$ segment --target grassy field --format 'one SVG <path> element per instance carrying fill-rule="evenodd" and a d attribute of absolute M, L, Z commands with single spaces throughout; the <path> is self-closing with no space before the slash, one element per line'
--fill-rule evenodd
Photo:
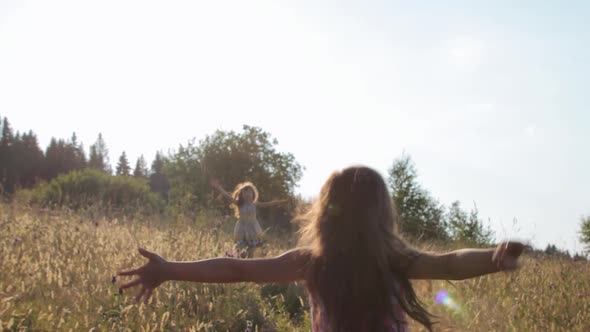
<path fill-rule="evenodd" d="M 246 331 L 310 331 L 307 301 L 302 285 L 210 284 L 167 283 L 157 290 L 148 305 L 132 303 L 132 294 L 118 295 L 118 281 L 113 283 L 112 276 L 123 267 L 137 266 L 143 262 L 136 249 L 139 244 L 173 261 L 224 256 L 232 247 L 231 237 L 232 220 L 203 216 L 193 220 L 182 218 L 114 218 L 92 217 L 66 212 L 37 211 L 19 206 L 0 204 L 0 325 L 2 331 Z M 582 262 L 524 256 L 523 267 L 518 273 L 493 275 L 455 283 L 419 281 L 415 283 L 416 291 L 432 313 L 439 316 L 435 331 L 590 331 L 590 264 Z M 267 255 L 273 255 L 292 246 L 295 238 L 286 236 L 271 237 Z M 436 303 L 435 296 L 442 290 L 446 290 L 458 306 L 454 308 Z M 418 324 L 412 323 L 412 331 L 422 331 Z M 426 249 L 430 244 L 418 244 Z"/>

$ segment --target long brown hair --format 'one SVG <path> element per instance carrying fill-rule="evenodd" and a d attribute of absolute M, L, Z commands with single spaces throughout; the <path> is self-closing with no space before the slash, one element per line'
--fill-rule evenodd
<path fill-rule="evenodd" d="M 244 190 L 248 189 L 252 191 L 253 195 L 253 203 L 257 203 L 259 195 L 257 188 L 252 182 L 246 181 L 248 182 L 239 183 L 235 188 L 231 195 L 235 203 L 230 204 L 230 208 L 234 209 L 234 216 L 239 219 L 239 208 L 244 204 L 244 200 L 242 194 Z"/>
<path fill-rule="evenodd" d="M 306 281 L 309 288 L 322 301 L 324 318 L 329 322 L 330 331 L 377 331 L 385 329 L 384 319 L 401 320 L 394 315 L 393 300 L 396 300 L 406 313 L 430 330 L 432 326 L 431 317 L 417 297 L 406 274 L 410 265 L 420 253 L 404 242 L 397 232 L 397 217 L 385 183 L 381 175 L 375 170 L 362 166 L 348 168 L 332 174 L 322 187 L 319 198 L 308 214 L 302 218 L 308 223 L 301 230 L 301 245 L 311 248 L 310 264 L 307 269 Z"/>

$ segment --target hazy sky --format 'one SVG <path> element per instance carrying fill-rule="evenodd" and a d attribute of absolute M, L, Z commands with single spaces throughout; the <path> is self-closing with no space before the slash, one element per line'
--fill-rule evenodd
<path fill-rule="evenodd" d="M 331 171 L 357 162 L 377 168 L 383 173 L 404 150 L 415 160 L 422 184 L 445 205 L 459 199 L 467 209 L 475 203 L 500 237 L 517 236 L 543 246 L 550 242 L 574 251 L 582 249 L 576 238 L 581 216 L 590 213 L 590 122 L 588 80 L 590 72 L 590 1 L 444 1 L 375 1 L 365 2 L 291 1 L 0 1 L 0 116 L 8 117 L 14 129 L 35 131 L 44 150 L 51 137 L 68 138 L 74 130 L 87 148 L 101 131 L 111 152 L 112 165 L 124 149 L 133 163 L 142 152 L 150 163 L 157 149 L 166 151 L 193 138 L 200 139 L 218 129 L 240 129 L 243 124 L 260 126 L 279 140 L 279 150 L 291 152 L 306 169 L 298 192 L 313 196 Z"/>

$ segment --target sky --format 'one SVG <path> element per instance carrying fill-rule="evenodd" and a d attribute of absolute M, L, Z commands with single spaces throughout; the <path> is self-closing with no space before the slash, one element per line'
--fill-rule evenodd
<path fill-rule="evenodd" d="M 577 233 L 582 215 L 590 215 L 590 94 L 587 87 L 590 68 L 590 4 L 586 1 L 410 1 L 85 1 L 5 1 L 0 1 L 0 116 L 7 117 L 15 130 L 35 132 L 43 149 L 52 137 L 69 138 L 74 131 L 87 148 L 103 133 L 113 166 L 123 150 L 132 162 L 142 153 L 150 163 L 157 150 L 168 152 L 196 137 L 198 141 L 218 129 L 239 131 L 244 124 L 259 126 L 279 140 L 278 150 L 291 153 L 306 168 L 296 192 L 313 197 L 331 171 L 359 163 L 378 169 L 385 177 L 394 160 L 405 152 L 415 161 L 421 184 L 446 206 L 459 199 L 466 210 L 475 206 L 499 238 L 518 237 L 543 248 L 548 242 L 572 251 L 581 251 Z"/>

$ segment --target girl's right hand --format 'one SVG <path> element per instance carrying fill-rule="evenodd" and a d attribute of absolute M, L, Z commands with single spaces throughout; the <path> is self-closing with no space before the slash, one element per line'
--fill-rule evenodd
<path fill-rule="evenodd" d="M 220 186 L 219 181 L 215 178 L 210 178 L 209 181 L 210 186 L 214 188 L 219 188 Z"/>
<path fill-rule="evenodd" d="M 492 259 L 497 265 L 500 270 L 505 270 L 512 271 L 518 269 L 518 260 L 525 248 L 530 246 L 517 242 L 508 241 L 498 245 L 496 248 Z"/>
<path fill-rule="evenodd" d="M 124 271 L 118 273 L 119 276 L 130 276 L 137 275 L 136 279 L 125 284 L 120 287 L 121 290 L 139 285 L 141 287 L 140 292 L 135 296 L 135 301 L 139 301 L 144 296 L 146 304 L 153 291 L 156 288 L 166 280 L 165 276 L 166 274 L 166 260 L 157 254 L 146 250 L 142 248 L 139 248 L 139 253 L 143 256 L 148 258 L 148 262 L 140 268 Z"/>
<path fill-rule="evenodd" d="M 219 184 L 219 180 L 216 180 L 218 179 L 212 177 L 212 178 L 209 179 L 209 185 L 214 188 L 218 189 L 221 188 L 221 184 Z"/>

